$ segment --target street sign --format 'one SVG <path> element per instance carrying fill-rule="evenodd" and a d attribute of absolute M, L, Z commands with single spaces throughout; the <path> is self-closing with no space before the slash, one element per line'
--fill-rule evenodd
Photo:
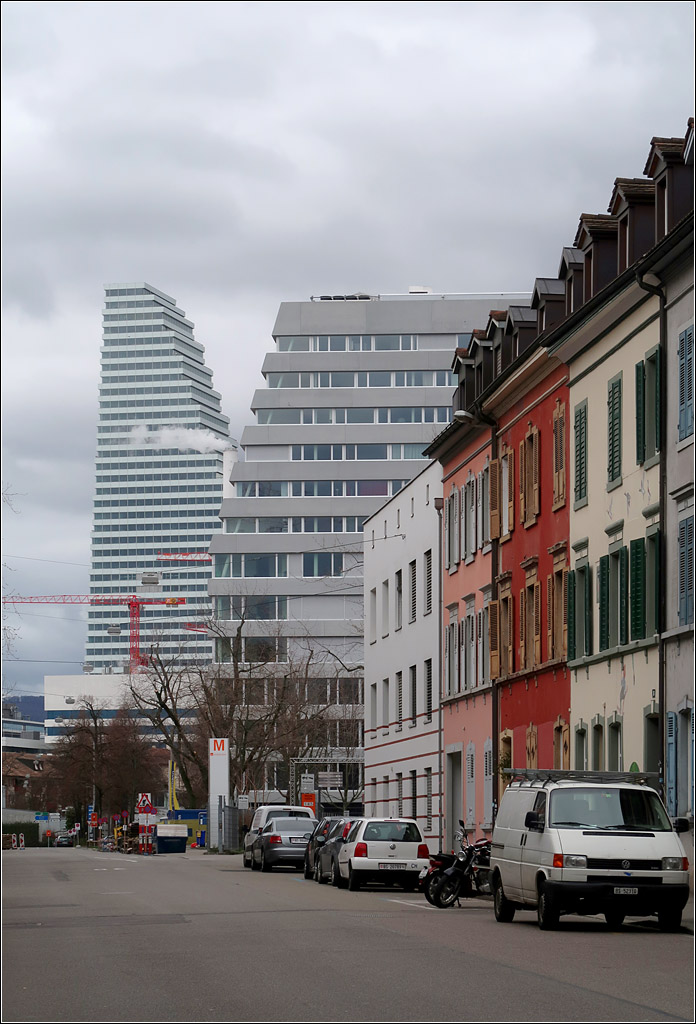
<path fill-rule="evenodd" d="M 140 793 L 136 806 L 136 813 L 147 815 L 154 815 L 156 812 L 152 802 L 152 797 L 150 793 Z"/>
<path fill-rule="evenodd" d="M 91 812 L 89 817 L 89 821 L 90 827 L 98 827 L 98 816 L 96 812 Z"/>
<path fill-rule="evenodd" d="M 35 812 L 35 821 L 47 821 L 49 816 L 47 812 Z"/>
<path fill-rule="evenodd" d="M 300 793 L 309 793 L 314 792 L 315 786 L 314 774 L 302 774 L 300 777 Z"/>
<path fill-rule="evenodd" d="M 343 776 L 341 772 L 327 772 L 318 772 L 318 786 L 320 789 L 333 788 L 338 788 L 343 786 Z"/>
<path fill-rule="evenodd" d="M 19 848 L 24 850 L 25 846 L 25 838 L 23 833 L 19 833 Z"/>
<path fill-rule="evenodd" d="M 249 805 L 249 797 L 246 795 L 241 795 L 237 797 L 237 805 L 238 809 L 244 810 L 248 809 Z"/>
<path fill-rule="evenodd" d="M 300 803 L 302 807 L 311 808 L 314 817 L 316 817 L 317 807 L 317 796 L 315 792 L 303 792 L 300 796 Z"/>

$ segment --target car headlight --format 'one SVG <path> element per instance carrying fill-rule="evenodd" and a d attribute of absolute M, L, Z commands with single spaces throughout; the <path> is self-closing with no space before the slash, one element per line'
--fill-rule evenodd
<path fill-rule="evenodd" d="M 666 857 L 662 858 L 661 865 L 663 871 L 682 870 L 683 862 L 682 857 Z"/>
<path fill-rule="evenodd" d="M 564 860 L 564 867 L 577 868 L 587 868 L 587 857 L 584 855 L 564 855 L 563 862 Z"/>

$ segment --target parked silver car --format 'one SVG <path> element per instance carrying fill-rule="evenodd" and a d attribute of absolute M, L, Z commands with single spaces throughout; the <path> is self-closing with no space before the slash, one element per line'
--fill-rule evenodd
<path fill-rule="evenodd" d="M 251 846 L 251 870 L 271 871 L 274 866 L 281 865 L 294 866 L 298 871 L 303 869 L 306 847 L 312 832 L 317 823 L 316 819 L 290 818 L 278 818 L 269 820 Z"/>

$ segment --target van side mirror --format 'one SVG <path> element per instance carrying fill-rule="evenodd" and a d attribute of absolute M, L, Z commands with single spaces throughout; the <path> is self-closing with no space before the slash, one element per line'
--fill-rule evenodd
<path fill-rule="evenodd" d="M 526 828 L 537 831 L 543 831 L 543 825 L 540 820 L 538 812 L 532 811 L 528 811 L 526 814 L 524 823 Z"/>
<path fill-rule="evenodd" d="M 675 832 L 680 833 L 688 832 L 690 827 L 688 819 L 684 817 L 677 817 L 673 819 L 672 823 Z"/>

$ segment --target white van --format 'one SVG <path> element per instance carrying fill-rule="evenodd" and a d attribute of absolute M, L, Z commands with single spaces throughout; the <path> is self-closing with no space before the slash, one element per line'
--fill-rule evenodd
<path fill-rule="evenodd" d="M 295 805 L 263 805 L 256 808 L 250 828 L 244 837 L 243 858 L 243 866 L 252 868 L 252 861 L 251 846 L 268 821 L 275 817 L 296 817 L 309 819 L 311 823 L 311 831 L 317 823 L 311 808 Z"/>
<path fill-rule="evenodd" d="M 503 794 L 492 837 L 491 868 L 495 916 L 499 922 L 511 922 L 516 910 L 536 909 L 541 929 L 555 928 L 562 913 L 603 914 L 610 928 L 619 928 L 627 915 L 657 915 L 661 931 L 672 931 L 680 928 L 682 911 L 689 897 L 688 860 L 677 833 L 689 830 L 688 819 L 678 818 L 672 823 L 658 794 L 635 774 L 528 770 L 513 773 L 513 780 Z"/>

